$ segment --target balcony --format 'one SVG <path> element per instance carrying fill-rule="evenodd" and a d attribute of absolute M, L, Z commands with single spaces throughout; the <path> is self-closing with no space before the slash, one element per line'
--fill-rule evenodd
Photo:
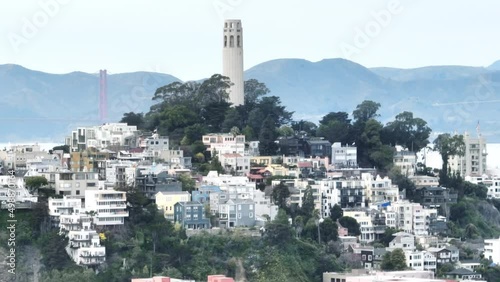
<path fill-rule="evenodd" d="M 105 257 L 105 253 L 84 253 L 80 255 L 80 257 L 85 258 L 101 258 Z"/>
<path fill-rule="evenodd" d="M 98 217 L 102 218 L 103 217 L 117 217 L 115 216 L 123 217 L 127 217 L 129 216 L 129 212 L 127 211 L 117 211 L 115 212 L 103 212 L 98 214 Z"/>

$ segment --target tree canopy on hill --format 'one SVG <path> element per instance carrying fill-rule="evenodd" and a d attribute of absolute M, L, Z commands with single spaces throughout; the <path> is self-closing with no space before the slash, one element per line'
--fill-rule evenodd
<path fill-rule="evenodd" d="M 229 89 L 231 85 L 230 78 L 217 74 L 202 82 L 174 82 L 156 89 L 152 99 L 156 102 L 147 114 L 125 113 L 121 120 L 148 130 L 157 130 L 159 134 L 170 136 L 172 146 L 182 146 L 188 155 L 194 156 L 201 152 L 196 144 L 204 133 L 239 132 L 245 135 L 247 140 L 260 140 L 260 150 L 266 155 L 272 155 L 278 153 L 278 146 L 274 141 L 280 136 L 290 136 L 300 131 L 312 136 L 324 137 L 332 143 L 355 144 L 358 149 L 358 164 L 363 167 L 375 167 L 385 173 L 390 169 L 394 152 L 393 145 L 400 145 L 410 150 L 417 151 L 427 145 L 431 130 L 423 119 L 416 117 L 410 112 L 404 112 L 397 115 L 395 120 L 384 125 L 378 120 L 381 104 L 367 99 L 359 104 L 350 115 L 340 111 L 327 113 L 319 122 L 319 126 L 309 121 L 292 121 L 293 112 L 288 111 L 281 103 L 280 97 L 268 96 L 270 92 L 266 85 L 254 79 L 246 81 L 244 85 L 245 104 L 233 107 L 227 102 Z M 198 156 L 195 160 L 208 161 L 207 156 Z"/>

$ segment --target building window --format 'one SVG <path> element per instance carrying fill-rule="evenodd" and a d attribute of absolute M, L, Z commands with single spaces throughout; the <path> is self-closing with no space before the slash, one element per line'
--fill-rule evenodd
<path fill-rule="evenodd" d="M 242 214 L 240 213 L 238 213 L 238 219 L 241 219 L 242 218 Z"/>
<path fill-rule="evenodd" d="M 230 38 L 230 47 L 234 47 L 234 36 L 231 35 Z"/>
<path fill-rule="evenodd" d="M 76 195 L 80 195 L 80 190 L 76 190 Z"/>

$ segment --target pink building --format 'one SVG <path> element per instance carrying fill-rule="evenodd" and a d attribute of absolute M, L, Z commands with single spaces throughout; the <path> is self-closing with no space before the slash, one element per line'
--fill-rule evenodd
<path fill-rule="evenodd" d="M 171 279 L 169 277 L 159 276 L 155 276 L 157 277 L 149 278 L 136 278 L 131 280 L 131 282 L 171 282 Z"/>
<path fill-rule="evenodd" d="M 208 278 L 208 282 L 234 282 L 236 281 L 232 278 L 227 277 L 223 275 L 209 275 Z"/>
<path fill-rule="evenodd" d="M 337 221 L 338 229 L 338 236 L 348 236 L 348 229 L 344 227 Z"/>

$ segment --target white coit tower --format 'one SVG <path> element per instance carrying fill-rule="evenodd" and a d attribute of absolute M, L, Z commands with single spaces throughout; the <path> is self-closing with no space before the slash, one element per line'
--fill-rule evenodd
<path fill-rule="evenodd" d="M 230 89 L 229 96 L 229 100 L 234 106 L 243 105 L 244 103 L 244 81 L 243 74 L 244 76 L 243 59 L 243 32 L 241 20 L 226 20 L 224 24 L 223 51 L 223 75 L 229 77 L 233 84 Z"/>

